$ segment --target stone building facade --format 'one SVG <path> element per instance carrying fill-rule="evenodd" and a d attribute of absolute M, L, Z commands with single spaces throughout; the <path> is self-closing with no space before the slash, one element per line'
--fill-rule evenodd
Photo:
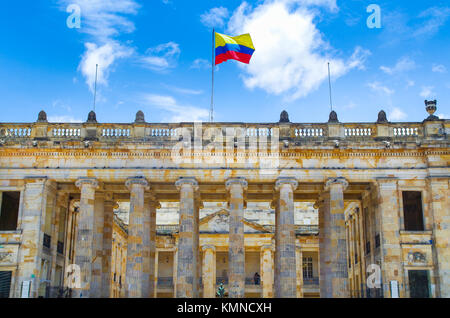
<path fill-rule="evenodd" d="M 281 113 L 280 122 L 262 124 L 240 123 L 184 123 L 160 124 L 146 123 L 142 112 L 138 112 L 133 124 L 99 124 L 93 111 L 84 124 L 48 123 L 45 112 L 39 114 L 37 122 L 28 124 L 0 123 L 0 297 L 214 297 L 219 282 L 225 283 L 226 297 L 450 297 L 450 189 L 450 121 L 435 117 L 436 101 L 426 101 L 426 108 L 430 115 L 421 123 L 390 123 L 382 110 L 376 123 L 340 123 L 335 112 L 331 113 L 327 123 L 311 124 L 291 123 L 286 112 Z"/>

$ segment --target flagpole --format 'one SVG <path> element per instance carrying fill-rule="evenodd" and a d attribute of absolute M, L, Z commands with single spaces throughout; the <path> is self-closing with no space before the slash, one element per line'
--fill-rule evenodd
<path fill-rule="evenodd" d="M 329 89 L 330 105 L 330 111 L 334 110 L 333 109 L 332 100 L 332 96 L 331 81 L 330 64 L 328 61 L 328 73 L 329 85 Z"/>
<path fill-rule="evenodd" d="M 96 99 L 97 83 L 97 76 L 98 68 L 98 64 L 96 64 L 96 68 L 95 83 L 94 97 L 94 101 L 93 110 L 95 112 L 96 103 Z"/>
<path fill-rule="evenodd" d="M 214 50 L 215 46 L 215 30 L 213 27 L 212 38 L 212 76 L 211 95 L 211 99 L 210 118 L 210 122 L 213 122 L 214 120 L 214 82 L 215 60 L 214 62 L 215 54 Z"/>

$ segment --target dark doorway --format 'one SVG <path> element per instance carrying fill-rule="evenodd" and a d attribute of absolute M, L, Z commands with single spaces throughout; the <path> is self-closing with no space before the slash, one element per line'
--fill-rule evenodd
<path fill-rule="evenodd" d="M 409 270 L 408 273 L 409 280 L 410 296 L 412 298 L 429 298 L 429 290 L 428 271 L 426 270 Z"/>
<path fill-rule="evenodd" d="M 12 272 L 10 271 L 0 271 L 0 298 L 9 298 L 11 283 Z"/>
<path fill-rule="evenodd" d="M 422 203 L 421 192 L 417 191 L 402 191 L 403 201 L 404 223 L 405 231 L 424 231 L 423 213 L 422 208 Z"/>
<path fill-rule="evenodd" d="M 15 231 L 17 228 L 18 215 L 20 198 L 20 192 L 2 192 L 1 206 L 0 215 L 0 231 Z"/>

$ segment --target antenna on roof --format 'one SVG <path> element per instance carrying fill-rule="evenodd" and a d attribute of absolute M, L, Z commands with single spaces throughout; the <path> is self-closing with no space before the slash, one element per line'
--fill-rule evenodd
<path fill-rule="evenodd" d="M 96 69 L 95 82 L 94 97 L 93 111 L 95 112 L 96 102 L 96 98 L 97 84 L 97 80 L 98 68 L 98 64 L 96 64 Z"/>
<path fill-rule="evenodd" d="M 330 111 L 332 111 L 333 110 L 332 97 L 331 79 L 330 67 L 330 63 L 328 61 L 328 72 L 329 86 L 329 90 L 330 106 Z"/>

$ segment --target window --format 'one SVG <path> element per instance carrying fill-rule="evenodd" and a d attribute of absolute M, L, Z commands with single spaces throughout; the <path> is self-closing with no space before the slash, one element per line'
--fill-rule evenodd
<path fill-rule="evenodd" d="M 412 298 L 429 298 L 429 290 L 428 271 L 426 270 L 409 270 L 408 273 L 409 282 L 410 296 Z"/>
<path fill-rule="evenodd" d="M 304 257 L 303 260 L 303 277 L 307 279 L 313 278 L 313 261 L 312 257 Z"/>
<path fill-rule="evenodd" d="M 0 271 L 0 298 L 9 298 L 11 283 L 12 272 L 10 271 Z"/>
<path fill-rule="evenodd" d="M 380 247 L 380 235 L 378 232 L 375 236 L 375 248 L 376 248 Z"/>
<path fill-rule="evenodd" d="M 423 213 L 422 208 L 422 203 L 421 192 L 417 191 L 402 191 L 403 201 L 404 225 L 406 231 L 424 231 Z"/>
<path fill-rule="evenodd" d="M 1 206 L 0 215 L 0 231 L 14 231 L 17 229 L 17 225 L 19 206 L 20 196 L 20 192 L 0 192 L 0 197 L 1 195 L 0 202 Z"/>

